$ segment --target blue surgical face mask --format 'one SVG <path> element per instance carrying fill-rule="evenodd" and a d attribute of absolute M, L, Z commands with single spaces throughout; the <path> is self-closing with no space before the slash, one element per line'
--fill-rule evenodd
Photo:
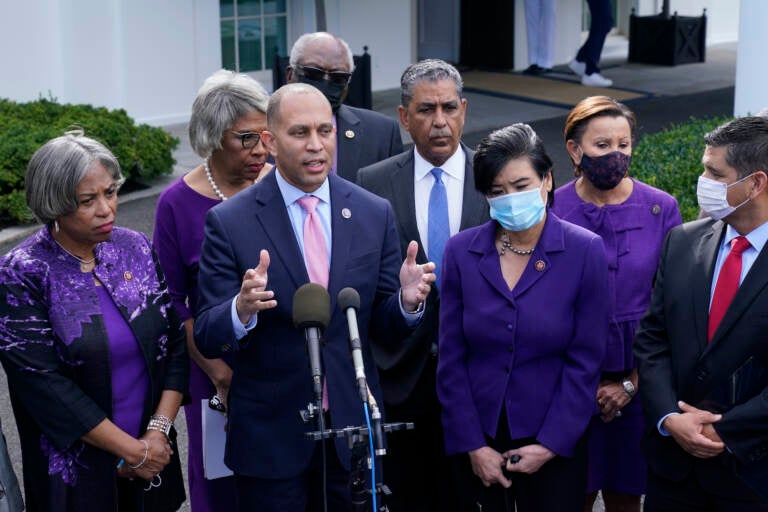
<path fill-rule="evenodd" d="M 541 196 L 541 187 L 535 189 L 512 193 L 487 199 L 490 207 L 490 217 L 497 221 L 503 228 L 509 231 L 523 231 L 540 222 L 545 212 L 545 204 Z"/>

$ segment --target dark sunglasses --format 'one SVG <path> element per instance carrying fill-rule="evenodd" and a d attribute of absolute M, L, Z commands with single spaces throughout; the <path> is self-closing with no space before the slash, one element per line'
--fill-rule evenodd
<path fill-rule="evenodd" d="M 294 67 L 301 75 L 310 80 L 319 81 L 327 80 L 333 84 L 346 86 L 351 78 L 352 73 L 340 71 L 329 71 L 313 67 L 298 65 Z"/>
<path fill-rule="evenodd" d="M 258 132 L 238 132 L 233 130 L 229 130 L 240 139 L 243 149 L 251 149 L 257 145 L 261 139 L 261 134 Z"/>
<path fill-rule="evenodd" d="M 209 408 L 222 413 L 226 412 L 226 407 L 218 395 L 213 395 L 209 400 L 208 404 Z"/>

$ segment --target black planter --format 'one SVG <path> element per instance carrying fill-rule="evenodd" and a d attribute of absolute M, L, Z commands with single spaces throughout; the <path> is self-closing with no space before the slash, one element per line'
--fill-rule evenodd
<path fill-rule="evenodd" d="M 633 11 L 630 17 L 629 62 L 643 63 L 674 66 L 680 64 L 705 61 L 706 9 L 701 17 L 678 16 L 676 12 L 673 16 L 662 15 L 650 16 L 636 16 Z"/>

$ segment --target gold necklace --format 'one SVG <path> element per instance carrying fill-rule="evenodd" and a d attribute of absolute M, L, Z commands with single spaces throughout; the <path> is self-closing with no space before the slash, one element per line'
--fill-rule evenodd
<path fill-rule="evenodd" d="M 96 258 L 95 256 L 89 260 L 84 259 L 74 254 L 68 250 L 60 243 L 53 237 L 54 242 L 66 253 L 70 256 L 76 259 L 80 264 L 80 268 L 81 272 L 86 273 L 91 271 L 92 269 L 91 265 L 94 264 Z"/>
<path fill-rule="evenodd" d="M 503 229 L 501 239 L 502 247 L 500 252 L 500 256 L 503 256 L 508 248 L 512 253 L 522 256 L 526 256 L 532 254 L 534 251 L 535 247 L 525 250 L 519 249 L 513 246 L 509 240 L 508 235 L 506 230 Z"/>

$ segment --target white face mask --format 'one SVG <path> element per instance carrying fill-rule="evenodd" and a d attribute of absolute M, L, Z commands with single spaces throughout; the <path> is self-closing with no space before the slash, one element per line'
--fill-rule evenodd
<path fill-rule="evenodd" d="M 697 191 L 697 196 L 699 207 L 709 216 L 715 220 L 720 220 L 729 215 L 738 208 L 749 201 L 749 197 L 739 204 L 735 206 L 731 206 L 727 200 L 727 196 L 728 188 L 741 182 L 752 176 L 751 174 L 729 185 L 724 183 L 701 176 L 698 178 Z"/>

